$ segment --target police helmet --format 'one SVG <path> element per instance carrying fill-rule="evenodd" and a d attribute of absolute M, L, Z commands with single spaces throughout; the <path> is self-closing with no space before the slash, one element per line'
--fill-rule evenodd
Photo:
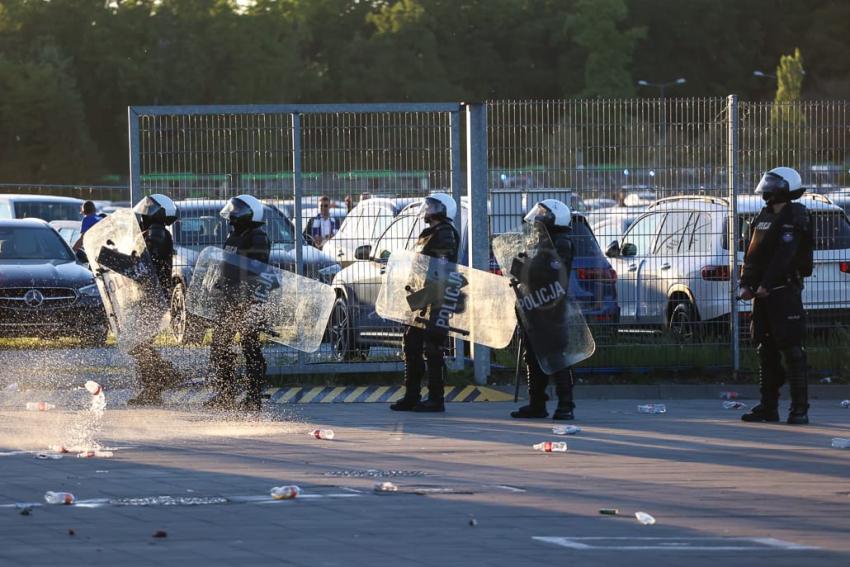
<path fill-rule="evenodd" d="M 263 223 L 263 206 L 258 199 L 250 195 L 244 194 L 229 199 L 227 203 L 220 212 L 220 216 L 228 220 L 231 225 L 236 226 L 248 226 L 252 223 Z"/>
<path fill-rule="evenodd" d="M 572 216 L 570 208 L 561 201 L 553 199 L 546 199 L 535 204 L 524 218 L 524 222 L 529 223 L 540 223 L 549 228 L 569 228 L 571 225 Z"/>
<path fill-rule="evenodd" d="M 434 220 L 447 220 L 452 221 L 456 218 L 457 206 L 453 198 L 445 193 L 435 193 L 426 197 L 420 209 L 420 215 L 428 224 Z"/>
<path fill-rule="evenodd" d="M 756 194 L 760 194 L 765 201 L 770 203 L 791 201 L 800 198 L 805 191 L 802 185 L 801 175 L 795 169 L 788 167 L 778 167 L 764 173 L 755 191 Z"/>
<path fill-rule="evenodd" d="M 166 225 L 172 224 L 177 219 L 177 208 L 174 202 L 168 197 L 161 194 L 154 194 L 145 197 L 137 203 L 133 210 L 139 219 L 141 224 L 148 225 L 159 223 Z"/>

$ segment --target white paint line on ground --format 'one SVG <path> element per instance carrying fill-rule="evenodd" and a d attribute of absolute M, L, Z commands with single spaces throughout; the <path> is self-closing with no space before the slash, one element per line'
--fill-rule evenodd
<path fill-rule="evenodd" d="M 778 549 L 788 551 L 817 550 L 818 547 L 806 546 L 774 538 L 708 537 L 606 537 L 602 536 L 586 537 L 563 537 L 533 536 L 532 539 L 576 550 L 592 550 L 609 551 L 613 550 L 634 551 L 674 551 L 678 552 L 705 551 L 763 551 L 767 549 Z M 613 542 L 613 545 L 600 545 L 593 542 Z M 716 541 L 719 545 L 705 545 Z M 614 542 L 624 542 L 623 546 Z M 625 542 L 634 542 L 626 546 Z M 740 545 L 748 543 L 752 545 Z"/>
<path fill-rule="evenodd" d="M 523 493 L 527 490 L 520 488 L 507 485 L 495 485 L 495 487 L 504 490 L 512 492 Z"/>

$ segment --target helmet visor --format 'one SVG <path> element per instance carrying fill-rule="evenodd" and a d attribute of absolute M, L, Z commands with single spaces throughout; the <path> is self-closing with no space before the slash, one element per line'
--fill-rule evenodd
<path fill-rule="evenodd" d="M 156 217 L 159 215 L 165 216 L 165 210 L 160 203 L 150 197 L 146 197 L 138 203 L 133 209 L 136 214 L 148 217 Z"/>
<path fill-rule="evenodd" d="M 230 220 L 239 220 L 244 218 L 248 218 L 252 216 L 252 209 L 245 203 L 241 200 L 237 199 L 230 199 L 223 209 L 219 213 L 221 217 Z"/>
<path fill-rule="evenodd" d="M 545 223 L 547 218 L 553 215 L 550 210 L 542 204 L 538 203 L 534 208 L 532 208 L 524 218 L 524 222 L 527 223 L 532 224 L 537 222 L 541 222 Z"/>
<path fill-rule="evenodd" d="M 771 172 L 767 172 L 762 177 L 755 191 L 756 194 L 760 194 L 765 198 L 783 192 L 788 192 L 789 190 L 788 184 L 786 180 L 777 174 Z"/>
<path fill-rule="evenodd" d="M 439 200 L 434 198 L 428 197 L 424 201 L 421 207 L 420 206 L 419 216 L 423 218 L 427 218 L 440 215 L 447 216 L 446 206 Z"/>

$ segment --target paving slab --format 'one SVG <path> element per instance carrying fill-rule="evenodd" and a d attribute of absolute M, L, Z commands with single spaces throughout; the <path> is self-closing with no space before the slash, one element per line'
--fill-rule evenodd
<path fill-rule="evenodd" d="M 723 409 L 719 399 L 670 401 L 665 415 L 641 415 L 635 408 L 645 400 L 579 400 L 576 423 L 583 431 L 573 436 L 553 436 L 551 420 L 511 420 L 512 403 L 450 404 L 446 414 L 395 413 L 385 404 L 315 404 L 269 407 L 262 415 L 250 417 L 210 413 L 196 406 L 141 409 L 109 406 L 92 440 L 114 450 L 113 458 L 42 460 L 31 454 L 66 440 L 86 410 L 74 408 L 32 413 L 4 404 L 0 398 L 0 565 L 173 565 L 177 563 L 219 565 L 511 565 L 557 564 L 712 565 L 719 561 L 733 565 L 847 565 L 850 561 L 850 451 L 831 448 L 831 437 L 850 437 L 850 412 L 833 400 L 816 400 L 811 410 L 813 425 L 744 424 L 739 411 Z M 78 498 L 75 506 L 41 506 L 45 490 L 68 490 Z M 273 501 L 268 489 L 281 484 L 298 484 L 304 492 L 292 501 Z M 533 451 L 533 443 L 566 440 L 570 450 L 559 454 Z M 333 441 L 316 440 L 307 433 L 316 426 L 335 429 Z M 373 484 L 388 481 L 398 485 L 398 493 L 374 493 Z M 655 516 L 656 525 L 642 526 L 633 516 L 639 510 Z M 619 516 L 599 515 L 600 508 L 617 508 Z M 27 501 L 34 506 L 28 516 L 19 512 Z M 166 538 L 151 537 L 158 529 L 167 532 Z"/>

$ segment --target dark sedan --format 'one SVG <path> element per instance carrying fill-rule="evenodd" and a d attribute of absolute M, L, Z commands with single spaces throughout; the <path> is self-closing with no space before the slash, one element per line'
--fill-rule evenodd
<path fill-rule="evenodd" d="M 179 344 L 201 342 L 207 326 L 200 320 L 187 313 L 185 306 L 185 293 L 191 280 L 192 272 L 201 251 L 208 246 L 222 247 L 229 232 L 228 222 L 218 215 L 227 201 L 221 200 L 187 200 L 176 202 L 179 218 L 170 228 L 174 240 L 175 252 L 173 276 L 174 284 L 171 305 L 171 328 L 173 336 Z M 276 207 L 264 205 L 265 228 L 272 245 L 270 264 L 284 270 L 295 271 L 296 261 L 294 224 Z M 340 268 L 338 263 L 328 255 L 308 244 L 303 237 L 299 235 L 302 245 L 304 275 L 330 284 Z"/>
<path fill-rule="evenodd" d="M 80 338 L 84 344 L 101 346 L 106 342 L 108 326 L 102 302 L 91 272 L 73 252 L 68 244 L 46 222 L 35 219 L 0 221 L 0 334 L 13 337 L 26 336 L 48 337 L 69 336 Z"/>

